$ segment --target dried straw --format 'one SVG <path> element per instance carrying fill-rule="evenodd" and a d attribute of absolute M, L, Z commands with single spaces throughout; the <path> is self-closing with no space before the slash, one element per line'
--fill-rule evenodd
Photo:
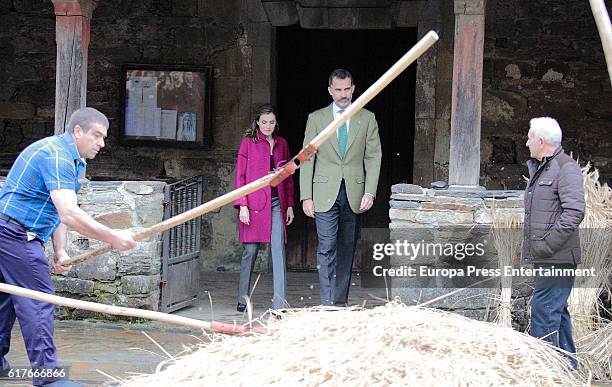
<path fill-rule="evenodd" d="M 316 308 L 287 311 L 283 320 L 269 320 L 269 327 L 278 331 L 275 335 L 261 336 L 226 337 L 216 336 L 209 344 L 202 344 L 191 354 L 161 364 L 155 374 L 138 376 L 123 382 L 123 386 L 237 386 L 250 385 L 325 386 L 386 386 L 391 385 L 446 386 L 486 385 L 493 386 L 526 385 L 551 386 L 570 386 L 585 385 L 578 374 L 570 371 L 563 356 L 543 341 L 518 332 L 489 323 L 473 320 L 444 311 L 391 302 L 386 305 L 366 310 L 344 309 L 326 311 Z"/>
<path fill-rule="evenodd" d="M 584 185 L 586 208 L 584 219 L 580 226 L 581 249 L 582 261 L 581 268 L 595 268 L 596 276 L 592 277 L 585 276 L 576 278 L 575 284 L 568 300 L 568 308 L 572 317 L 573 329 L 577 344 L 578 352 L 585 359 L 578 365 L 599 378 L 606 378 L 602 370 L 608 370 L 608 379 L 612 376 L 610 372 L 610 351 L 592 350 L 602 343 L 608 343 L 608 348 L 612 348 L 609 324 L 606 325 L 599 313 L 599 297 L 603 289 L 610 288 L 610 273 L 612 273 L 612 260 L 610 254 L 612 246 L 612 190 L 605 184 L 599 184 L 599 172 L 588 164 L 582 169 Z M 602 335 L 597 331 L 607 325 L 607 335 Z M 592 342 L 593 337 L 598 337 L 599 342 Z M 602 353 L 608 353 L 608 358 L 601 357 Z"/>
<path fill-rule="evenodd" d="M 606 185 L 599 184 L 599 174 L 596 169 L 592 171 L 589 163 L 582 170 L 583 175 L 586 206 L 585 217 L 580 226 L 581 249 L 582 261 L 581 268 L 595 268 L 596 276 L 592 277 L 586 276 L 576 278 L 575 285 L 568 302 L 574 328 L 574 336 L 578 338 L 588 335 L 595 329 L 598 321 L 598 302 L 602 289 L 609 286 L 608 282 L 612 268 L 612 262 L 610 255 L 612 244 L 612 190 Z"/>
<path fill-rule="evenodd" d="M 523 223 L 520 214 L 505 213 L 498 209 L 494 204 L 491 209 L 492 225 L 491 232 L 491 236 L 498 254 L 498 264 L 502 271 L 504 267 L 511 266 L 515 267 L 519 263 L 522 249 L 523 233 Z M 501 278 L 501 289 L 498 300 L 496 321 L 500 326 L 510 328 L 512 327 L 512 303 L 511 299 L 512 291 L 512 277 L 503 275 Z"/>
<path fill-rule="evenodd" d="M 587 370 L 591 372 L 594 378 L 599 380 L 603 380 L 612 378 L 612 322 L 609 322 L 602 327 L 579 339 L 576 344 L 581 350 L 583 358 L 581 362 Z"/>

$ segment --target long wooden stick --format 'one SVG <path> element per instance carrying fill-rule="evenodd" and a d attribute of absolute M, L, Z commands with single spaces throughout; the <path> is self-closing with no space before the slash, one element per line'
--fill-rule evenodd
<path fill-rule="evenodd" d="M 121 307 L 85 301 L 62 297 L 7 284 L 0 283 L 0 292 L 7 293 L 67 307 L 87 310 L 100 313 L 130 317 L 142 318 L 159 321 L 192 328 L 199 328 L 210 332 L 214 332 L 226 334 L 239 334 L 251 332 L 269 334 L 272 332 L 262 327 L 254 327 L 250 328 L 246 326 L 226 324 L 214 321 L 210 322 L 154 311 L 132 308 Z"/>
<path fill-rule="evenodd" d="M 201 205 L 166 220 L 143 230 L 133 235 L 134 240 L 143 240 L 150 236 L 157 234 L 202 215 L 207 213 L 270 184 L 276 176 L 280 176 L 283 171 L 280 170 L 276 172 L 263 177 L 235 190 L 225 194 Z M 70 265 L 108 252 L 112 250 L 112 245 L 106 245 L 66 260 L 65 264 Z"/>
<path fill-rule="evenodd" d="M 611 83 L 612 85 L 612 27 L 609 15 L 608 14 L 604 0 L 589 0 L 590 4 L 599 33 L 601 39 L 605 57 L 607 63 L 607 67 Z"/>
<path fill-rule="evenodd" d="M 403 56 L 373 84 L 338 117 L 321 132 L 289 162 L 275 172 L 261 178 L 219 197 L 201 205 L 134 234 L 133 238 L 138 241 L 157 234 L 209 212 L 268 185 L 276 186 L 287 177 L 294 173 L 298 166 L 295 161 L 303 162 L 308 159 L 317 151 L 318 147 L 333 135 L 339 127 L 349 119 L 379 93 L 394 79 L 433 45 L 437 42 L 438 36 L 434 31 L 430 31 L 410 50 Z M 67 266 L 113 250 L 110 244 L 88 252 L 65 261 Z"/>

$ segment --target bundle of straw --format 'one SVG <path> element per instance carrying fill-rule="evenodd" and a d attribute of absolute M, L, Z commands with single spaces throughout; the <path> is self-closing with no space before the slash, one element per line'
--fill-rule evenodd
<path fill-rule="evenodd" d="M 582 363 L 584 364 L 584 368 L 591 372 L 595 379 L 603 380 L 612 378 L 612 322 L 609 322 L 602 327 L 578 339 L 577 346 L 581 349 Z"/>
<path fill-rule="evenodd" d="M 584 185 L 586 208 L 584 219 L 580 226 L 581 251 L 582 261 L 581 268 L 594 268 L 596 276 L 589 276 L 577 277 L 568 301 L 568 307 L 573 320 L 574 336 L 578 339 L 589 334 L 595 330 L 601 320 L 598 313 L 599 297 L 603 289 L 609 288 L 610 273 L 612 272 L 612 260 L 610 256 L 612 244 L 612 190 L 606 185 L 599 184 L 599 172 L 595 169 L 591 171 L 591 167 L 588 163 L 582 170 L 584 181 Z"/>
<path fill-rule="evenodd" d="M 207 344 L 203 344 L 193 353 L 161 364 L 155 374 L 138 376 L 121 382 L 126 386 L 252 386 L 271 385 L 304 386 L 376 386 L 399 385 L 428 386 L 457 385 L 481 385 L 504 386 L 514 385 L 569 386 L 584 385 L 577 374 L 570 371 L 562 355 L 542 341 L 524 334 L 489 323 L 473 320 L 448 312 L 392 302 L 387 305 L 365 310 L 342 309 L 335 311 L 323 311 L 317 308 L 288 311 L 282 320 L 270 320 L 270 328 L 275 330 L 277 334 L 218 338 Z"/>
<path fill-rule="evenodd" d="M 491 232 L 491 236 L 498 254 L 498 264 L 503 274 L 505 266 L 511 266 L 515 267 L 519 263 L 522 251 L 523 233 L 523 223 L 522 218 L 519 214 L 505 213 L 499 210 L 494 204 L 491 209 L 492 225 Z M 512 277 L 503 275 L 501 277 L 501 289 L 497 304 L 497 314 L 496 321 L 500 326 L 512 328 L 512 303 L 511 299 L 512 295 Z"/>

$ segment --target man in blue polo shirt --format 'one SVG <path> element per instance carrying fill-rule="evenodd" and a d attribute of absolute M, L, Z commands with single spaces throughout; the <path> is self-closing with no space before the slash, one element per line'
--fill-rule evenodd
<path fill-rule="evenodd" d="M 113 230 L 97 222 L 78 207 L 76 193 L 79 189 L 78 177 L 85 167 L 85 159 L 93 159 L 104 145 L 109 124 L 107 118 L 94 108 L 84 108 L 72 113 L 64 134 L 45 138 L 30 145 L 20 154 L 12 166 L 0 195 L 0 282 L 47 293 L 54 294 L 46 256 L 42 245 L 51 237 L 54 250 L 54 272 L 65 273 L 70 267 L 61 263 L 69 258 L 66 250 L 66 230 L 70 228 L 86 236 L 110 243 L 115 249 L 126 250 L 134 248 L 136 244 L 128 230 Z M 0 293 L 0 361 L 3 371 L 10 367 L 5 357 L 10 347 L 11 332 L 14 322 L 18 319 L 32 368 L 51 369 L 59 367 L 53 337 L 53 304 L 21 297 Z M 34 379 L 35 385 L 42 385 L 49 381 Z"/>

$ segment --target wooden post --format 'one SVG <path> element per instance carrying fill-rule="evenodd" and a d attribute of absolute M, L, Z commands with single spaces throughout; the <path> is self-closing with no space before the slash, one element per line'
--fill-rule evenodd
<path fill-rule="evenodd" d="M 612 27 L 604 0 L 589 0 L 590 4 L 601 39 L 610 79 L 612 83 Z"/>
<path fill-rule="evenodd" d="M 57 50 L 56 73 L 55 122 L 55 134 L 60 134 L 64 132 L 67 120 L 74 111 L 86 106 L 87 71 L 88 47 L 90 39 L 90 20 L 98 0 L 52 0 L 56 17 L 56 36 Z"/>
<path fill-rule="evenodd" d="M 451 119 L 451 136 L 449 166 L 449 185 L 459 188 L 476 188 L 479 184 L 480 158 L 481 111 L 484 37 L 484 18 L 485 0 L 454 0 L 455 23 L 454 50 Z"/>

